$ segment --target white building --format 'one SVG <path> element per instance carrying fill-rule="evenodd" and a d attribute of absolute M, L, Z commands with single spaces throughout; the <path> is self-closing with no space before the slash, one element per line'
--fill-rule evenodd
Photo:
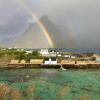
<path fill-rule="evenodd" d="M 24 51 L 28 54 L 30 54 L 34 51 L 29 50 Z"/>
<path fill-rule="evenodd" d="M 64 55 L 65 58 L 71 58 L 71 55 Z"/>
<path fill-rule="evenodd" d="M 76 56 L 67 54 L 68 55 L 64 55 L 65 58 L 74 59 L 76 58 Z"/>
<path fill-rule="evenodd" d="M 44 63 L 44 64 L 49 65 L 47 64 L 52 65 L 58 64 L 57 63 L 57 59 L 55 58 L 56 59 L 52 58 L 49 58 L 45 60 Z"/>
<path fill-rule="evenodd" d="M 100 57 L 99 57 L 95 59 L 97 60 L 95 61 L 100 61 Z"/>
<path fill-rule="evenodd" d="M 100 61 L 100 55 L 93 54 L 95 55 L 92 56 L 96 58 L 95 59 L 96 61 Z"/>
<path fill-rule="evenodd" d="M 56 56 L 60 57 L 63 55 L 59 54 Z"/>
<path fill-rule="evenodd" d="M 57 52 L 54 50 L 50 50 L 50 51 L 47 49 L 41 49 L 40 53 L 42 56 L 49 57 L 56 57 L 57 56 Z"/>
<path fill-rule="evenodd" d="M 75 56 L 71 56 L 71 59 L 75 59 L 77 57 Z"/>
<path fill-rule="evenodd" d="M 55 50 L 50 50 L 50 52 L 48 53 L 53 54 L 57 54 L 57 51 Z"/>
<path fill-rule="evenodd" d="M 44 56 L 49 54 L 49 50 L 47 49 L 41 49 L 40 54 L 42 54 Z"/>

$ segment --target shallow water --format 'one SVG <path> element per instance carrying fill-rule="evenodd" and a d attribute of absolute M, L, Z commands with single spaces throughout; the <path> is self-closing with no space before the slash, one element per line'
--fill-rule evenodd
<path fill-rule="evenodd" d="M 14 69 L 12 70 L 0 70 L 0 83 L 2 84 L 4 83 L 11 88 L 16 89 L 21 92 L 20 99 L 21 100 L 100 100 L 100 70 L 71 70 L 63 71 L 59 69 Z"/>

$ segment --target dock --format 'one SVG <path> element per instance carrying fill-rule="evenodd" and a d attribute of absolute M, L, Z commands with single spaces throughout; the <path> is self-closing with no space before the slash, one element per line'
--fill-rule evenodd
<path fill-rule="evenodd" d="M 96 68 L 100 68 L 100 62 L 90 61 L 73 61 L 63 60 L 58 63 L 54 64 L 49 63 L 51 64 L 45 64 L 43 61 L 43 59 L 39 60 L 35 59 L 36 60 L 32 60 L 28 63 L 27 63 L 23 60 L 20 62 L 16 60 L 14 60 L 7 64 L 7 68 L 60 68 L 62 65 L 63 68 L 70 69 L 81 69 Z"/>
<path fill-rule="evenodd" d="M 82 64 L 84 65 L 78 64 L 63 64 L 65 65 L 61 64 L 53 64 L 55 65 L 51 64 L 32 64 L 26 63 L 24 64 L 9 64 L 8 63 L 7 68 L 60 68 L 61 66 L 67 69 L 82 69 L 95 68 L 100 68 L 100 64 Z"/>

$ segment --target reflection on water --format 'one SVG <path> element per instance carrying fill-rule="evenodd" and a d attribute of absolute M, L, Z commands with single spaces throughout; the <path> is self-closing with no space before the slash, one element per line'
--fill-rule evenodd
<path fill-rule="evenodd" d="M 17 100 L 67 100 L 100 100 L 100 70 L 71 70 L 63 71 L 59 69 L 14 69 L 12 70 L 0 70 L 0 88 L 5 88 L 1 90 L 0 91 L 0 95 L 3 93 L 5 94 L 1 96 L 2 97 L 1 99 L 3 100 L 4 98 L 5 97 L 9 99 L 11 97 L 12 93 L 12 91 L 20 97 L 18 99 L 16 96 Z M 4 91 L 6 91 L 9 90 L 6 94 L 5 93 Z M 5 96 L 4 95 L 7 95 L 7 97 Z M 12 98 L 14 98 L 13 95 Z"/>

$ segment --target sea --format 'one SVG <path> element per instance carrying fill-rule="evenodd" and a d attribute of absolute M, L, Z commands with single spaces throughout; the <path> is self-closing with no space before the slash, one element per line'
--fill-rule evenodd
<path fill-rule="evenodd" d="M 36 69 L 32 68 L 25 68 L 21 69 L 12 69 L 8 70 L 0 69 L 0 100 L 100 100 L 100 70 L 98 69 L 68 69 L 65 71 L 64 71 L 60 69 L 44 69 L 40 68 Z"/>

